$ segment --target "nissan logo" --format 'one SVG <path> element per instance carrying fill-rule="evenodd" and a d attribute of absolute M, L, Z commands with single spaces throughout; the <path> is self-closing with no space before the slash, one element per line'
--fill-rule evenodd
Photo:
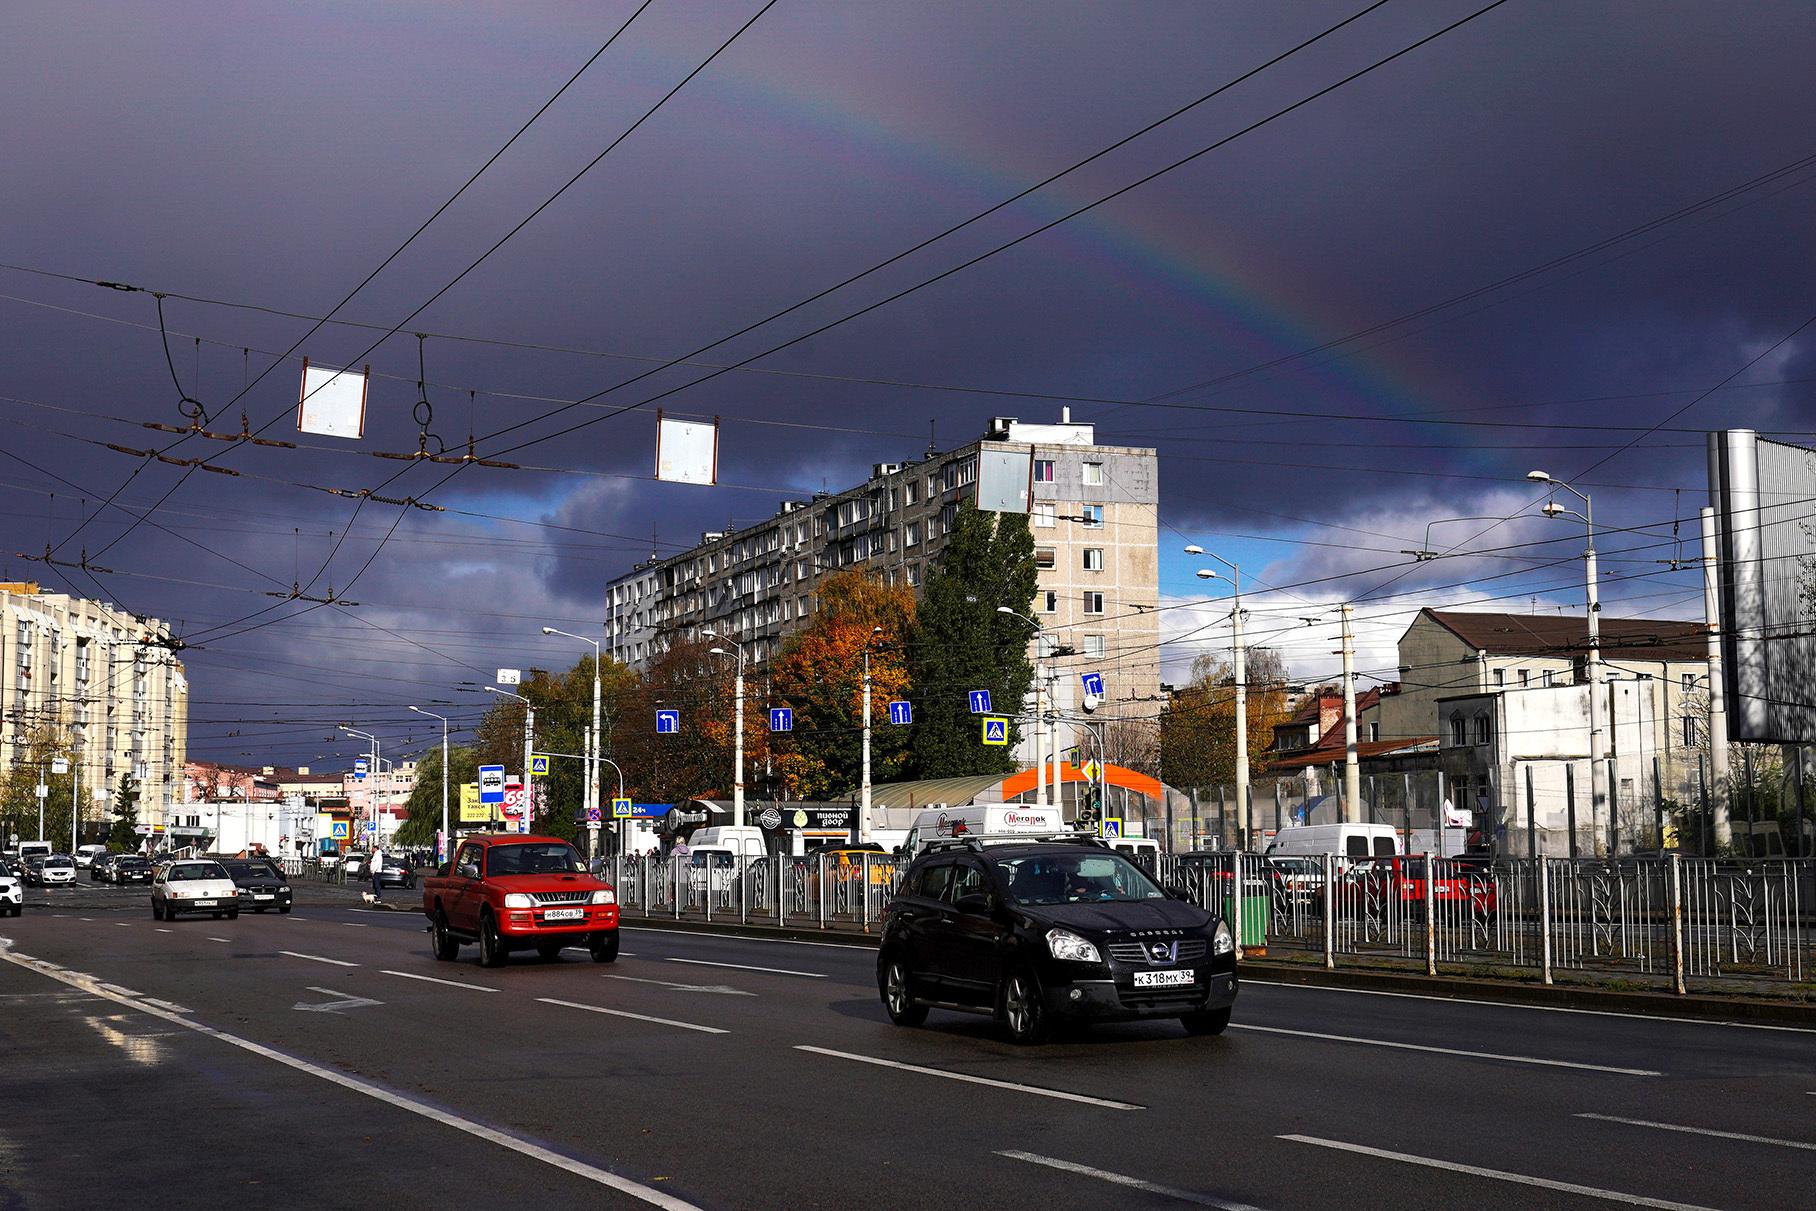
<path fill-rule="evenodd" d="M 1157 942 L 1149 944 L 1148 951 L 1151 961 L 1155 963 L 1172 963 L 1175 958 L 1174 943 Z"/>

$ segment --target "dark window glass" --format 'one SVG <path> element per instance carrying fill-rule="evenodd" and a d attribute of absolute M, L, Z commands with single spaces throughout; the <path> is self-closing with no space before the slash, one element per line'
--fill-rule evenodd
<path fill-rule="evenodd" d="M 1350 858 L 1364 858 L 1369 856 L 1369 839 L 1363 836 L 1352 835 L 1346 838 L 1346 856 Z"/>
<path fill-rule="evenodd" d="M 1395 845 L 1393 837 L 1383 836 L 1376 836 L 1374 840 L 1374 855 L 1378 857 L 1392 857 L 1395 853 Z"/>
<path fill-rule="evenodd" d="M 950 883 L 954 866 L 949 862 L 927 866 L 922 875 L 922 886 L 919 894 L 930 899 L 941 899 Z"/>

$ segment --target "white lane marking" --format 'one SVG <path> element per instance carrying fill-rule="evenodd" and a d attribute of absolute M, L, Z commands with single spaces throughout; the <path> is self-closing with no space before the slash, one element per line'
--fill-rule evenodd
<path fill-rule="evenodd" d="M 1387 1160 L 1558 1191 L 1630 1205 L 1663 1209 L 1667 1211 L 1714 1211 L 1702 1206 L 1652 1198 L 1538 1177 L 1374 1148 L 1361 1145 L 1315 1137 L 1288 1134 L 1276 1138 Z"/>
<path fill-rule="evenodd" d="M 603 978 L 654 985 L 676 990 L 712 994 L 751 996 L 756 994 L 734 987 L 725 985 L 706 986 L 686 984 L 614 974 L 604 974 Z"/>
<path fill-rule="evenodd" d="M 387 969 L 381 969 L 381 973 L 404 978 L 433 983 L 446 986 L 485 992 L 500 992 L 500 989 L 463 982 L 406 972 Z"/>
<path fill-rule="evenodd" d="M 1144 1106 L 1058 1090 L 1016 1083 L 880 1058 L 808 1045 L 795 1045 L 796 1050 L 969 1083 L 1124 1111 L 1145 1110 Z"/>
<path fill-rule="evenodd" d="M 585 946 L 566 946 L 563 951 L 569 951 L 586 954 L 590 954 L 589 948 Z M 634 952 L 630 952 L 619 950 L 619 957 L 636 957 Z"/>
<path fill-rule="evenodd" d="M 573 1159 L 520 1137 L 473 1122 L 421 1101 L 192 1020 L 144 1001 L 106 993 L 85 977 L 7 952 L 8 941 L 0 938 L 0 959 L 25 967 L 70 986 L 211 1037 L 238 1048 L 562 1170 L 583 1179 L 618 1191 L 666 1211 L 702 1211 L 695 1205 L 602 1168 Z"/>
<path fill-rule="evenodd" d="M 1017 1150 L 999 1150 L 996 1155 L 1040 1165 L 1101 1180 L 1195 1205 L 1222 1209 L 1222 1211 L 1259 1211 L 1251 1205 L 1222 1200 L 1188 1191 L 1165 1186 L 1134 1177 L 1094 1168 L 1077 1163 Z"/>
<path fill-rule="evenodd" d="M 229 943 L 231 939 L 213 936 L 207 936 L 207 940 L 208 940 L 220 943 Z"/>
<path fill-rule="evenodd" d="M 341 922 L 340 924 L 344 927 L 368 928 L 371 926 L 367 923 Z"/>
<path fill-rule="evenodd" d="M 133 926 L 128 922 L 114 922 L 113 924 L 119 927 L 125 927 L 129 928 Z"/>
<path fill-rule="evenodd" d="M 535 998 L 540 1002 L 558 1006 L 580 1009 L 592 1012 L 713 1034 L 729 1034 L 727 1030 L 685 1022 L 552 998 Z"/>
<path fill-rule="evenodd" d="M 172 932 L 169 928 L 154 927 L 154 931 L 167 934 Z"/>
<path fill-rule="evenodd" d="M 358 967 L 358 963 L 351 962 L 285 950 L 281 950 L 277 953 L 292 957 L 345 967 Z"/>
<path fill-rule="evenodd" d="M 319 986 L 309 986 L 308 990 L 338 998 L 332 1001 L 323 1003 L 296 1002 L 292 1010 L 340 1014 L 345 1009 L 359 1008 L 383 1005 L 382 1001 L 358 996 Z"/>
<path fill-rule="evenodd" d="M 1469 1050 L 1265 1026 L 1243 1023 L 1232 1023 L 1230 1028 L 1281 1035 L 1428 1053 L 1622 1075 L 1654 1077 L 1664 1075 L 1660 1071 L 1600 1065 L 1589 1063 Z"/>
<path fill-rule="evenodd" d="M 769 938 L 745 935 L 731 935 L 693 930 L 682 930 L 645 926 L 641 927 L 620 925 L 621 931 L 654 933 L 667 935 L 671 937 L 703 937 L 738 941 L 866 951 L 874 953 L 878 949 L 874 946 L 792 939 Z"/>
<path fill-rule="evenodd" d="M 284 919 L 292 921 L 306 921 L 312 919 L 292 914 L 285 916 Z"/>
<path fill-rule="evenodd" d="M 1554 1006 L 1369 989 L 1361 989 L 1245 978 L 1244 985 L 1257 985 L 1277 988 L 1420 1000 L 1463 1005 L 1483 1006 L 1551 1013 L 1611 1017 L 1624 1019 L 1795 1033 L 1816 1033 L 1816 1028 L 1736 1021 Z"/>
<path fill-rule="evenodd" d="M 665 961 L 687 964 L 796 976 L 811 978 L 827 978 L 823 973 L 813 973 L 795 970 L 731 963 L 672 957 L 667 957 Z"/>
<path fill-rule="evenodd" d="M 1585 1119 L 1747 1142 L 1811 1151 L 1816 1151 L 1816 1143 L 1791 1140 L 1746 1133 L 1734 1132 L 1593 1113 L 1578 1113 L 1575 1117 Z"/>

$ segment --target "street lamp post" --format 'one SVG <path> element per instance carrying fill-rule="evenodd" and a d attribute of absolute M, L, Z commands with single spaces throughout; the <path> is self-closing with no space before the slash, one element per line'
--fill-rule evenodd
<path fill-rule="evenodd" d="M 872 732 L 872 685 L 870 665 L 871 645 L 877 635 L 882 634 L 882 627 L 873 627 L 864 644 L 862 678 L 862 757 L 859 842 L 869 841 L 872 828 L 872 754 L 871 750 Z"/>
<path fill-rule="evenodd" d="M 1057 728 L 1049 709 L 1055 704 L 1050 702 L 1050 676 L 1043 672 L 1040 638 L 1048 633 L 1038 622 L 1008 606 L 998 606 L 995 612 L 1017 618 L 1032 627 L 1036 635 L 1035 688 L 1035 721 L 1037 726 L 1035 762 L 1037 804 L 1043 806 L 1048 804 L 1047 765 L 1049 751 L 1053 754 L 1055 768 L 1051 802 L 1060 809 L 1063 822 L 1063 792 L 1059 782 L 1057 754 Z M 1043 694 L 1048 694 L 1049 698 L 1044 701 Z"/>
<path fill-rule="evenodd" d="M 709 630 L 701 633 L 707 638 L 730 644 L 735 651 L 736 667 L 734 688 L 735 706 L 734 734 L 733 825 L 740 828 L 745 824 L 744 797 L 743 720 L 744 716 L 744 674 L 745 652 L 743 644 Z M 714 654 L 728 656 L 734 655 L 719 646 L 709 650 Z"/>
<path fill-rule="evenodd" d="M 368 771 L 368 794 L 367 807 L 368 823 L 372 826 L 371 831 L 376 839 L 376 790 L 379 774 L 381 745 L 377 736 L 371 733 L 352 728 L 348 725 L 339 725 L 337 729 L 353 736 L 366 739 L 370 746 L 370 763 Z"/>
<path fill-rule="evenodd" d="M 445 862 L 451 860 L 452 842 L 449 814 L 449 721 L 447 717 L 410 705 L 411 711 L 439 720 L 442 725 L 441 770 L 441 833 L 442 843 L 438 850 L 438 860 Z"/>
<path fill-rule="evenodd" d="M 1583 521 L 1586 527 L 1585 561 L 1588 650 L 1586 664 L 1590 701 L 1590 738 L 1591 812 L 1592 828 L 1598 828 L 1602 813 L 1610 808 L 1604 761 L 1606 756 L 1603 741 L 1602 665 L 1599 648 L 1599 614 L 1597 558 L 1594 543 L 1593 507 L 1590 496 L 1541 469 L 1528 472 L 1527 479 L 1567 490 L 1583 502 L 1585 511 L 1578 513 L 1549 500 L 1541 510 L 1547 517 L 1574 516 Z M 1572 836 L 1571 847 L 1574 854 L 1575 840 Z"/>
<path fill-rule="evenodd" d="M 533 815 L 534 796 L 531 787 L 530 771 L 533 753 L 535 706 L 527 697 L 488 685 L 480 687 L 491 692 L 523 702 L 526 708 L 526 715 L 524 731 L 524 749 L 521 779 L 522 792 L 524 796 L 522 832 L 530 832 Z"/>
<path fill-rule="evenodd" d="M 1226 565 L 1230 570 L 1229 578 L 1232 586 L 1233 670 L 1235 686 L 1236 788 L 1236 812 L 1240 827 L 1249 833 L 1253 832 L 1253 822 L 1250 818 L 1250 767 L 1247 728 L 1246 654 L 1243 639 L 1243 613 L 1240 595 L 1240 572 L 1237 564 L 1213 553 L 1206 552 L 1200 545 L 1192 544 L 1183 548 L 1186 554 L 1206 556 Z M 1195 573 L 1199 579 L 1215 579 L 1220 575 L 1212 569 L 1200 569 Z"/>
<path fill-rule="evenodd" d="M 545 626 L 541 629 L 544 635 L 558 635 L 592 645 L 595 656 L 593 675 L 592 722 L 588 748 L 587 809 L 589 848 L 589 857 L 597 857 L 599 844 L 599 824 L 593 820 L 593 815 L 600 807 L 601 715 L 600 641 Z"/>

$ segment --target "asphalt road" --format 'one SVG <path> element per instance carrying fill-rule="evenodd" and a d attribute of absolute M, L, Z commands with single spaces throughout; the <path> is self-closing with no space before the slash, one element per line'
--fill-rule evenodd
<path fill-rule="evenodd" d="M 937 1013 L 918 1031 L 891 1027 L 875 996 L 873 950 L 631 929 L 618 964 L 517 956 L 502 970 L 433 961 L 418 917 L 318 903 L 281 915 L 155 922 L 138 893 L 57 904 L 0 926 L 0 1209 L 102 1205 L 314 1207 L 551 1206 L 755 1208 L 1596 1207 L 1816 1208 L 1816 1032 L 1512 1007 L 1246 983 L 1225 1037 L 1189 1039 L 1171 1022 L 1106 1027 L 1037 1049 L 1013 1047 L 985 1019 Z"/>

